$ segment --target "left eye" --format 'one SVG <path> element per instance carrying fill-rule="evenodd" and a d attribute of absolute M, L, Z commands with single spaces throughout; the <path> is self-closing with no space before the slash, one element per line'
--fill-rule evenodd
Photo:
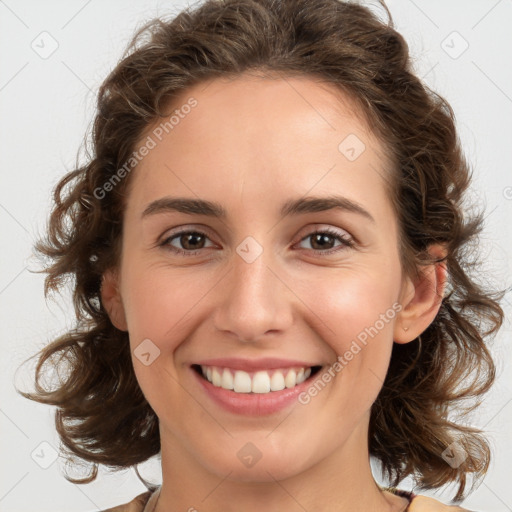
<path fill-rule="evenodd" d="M 315 249 L 323 253 L 327 253 L 328 254 L 339 250 L 344 247 L 353 247 L 354 243 L 350 236 L 333 230 L 324 228 L 315 231 L 309 234 L 300 241 L 311 240 L 310 245 Z M 337 247 L 326 247 L 331 245 L 337 241 L 341 242 Z"/>
<path fill-rule="evenodd" d="M 354 243 L 351 237 L 346 233 L 324 228 L 314 231 L 301 239 L 299 244 L 309 239 L 312 250 L 319 253 L 326 254 L 339 251 L 344 248 L 354 247 Z M 208 246 L 204 245 L 209 238 L 205 233 L 198 231 L 182 231 L 171 236 L 165 239 L 160 245 L 169 248 L 174 252 L 188 256 L 196 255 L 202 249 Z M 182 247 L 177 247 L 173 242 L 177 242 Z M 337 241 L 339 242 L 339 246 L 333 246 Z M 211 243 L 210 247 L 215 245 Z"/>

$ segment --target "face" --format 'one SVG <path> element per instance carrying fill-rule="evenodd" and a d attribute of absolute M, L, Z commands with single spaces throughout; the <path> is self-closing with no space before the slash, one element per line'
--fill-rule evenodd
<path fill-rule="evenodd" d="M 409 282 L 402 274 L 399 259 L 397 220 L 385 188 L 389 171 L 384 149 L 354 110 L 352 103 L 333 88 L 308 78 L 271 79 L 241 76 L 234 80 L 217 79 L 189 88 L 171 107 L 178 110 L 171 128 L 155 123 L 140 140 L 150 148 L 132 174 L 124 218 L 121 264 L 115 277 L 120 296 L 115 324 L 128 330 L 136 375 L 145 396 L 159 418 L 163 452 L 213 474 L 246 481 L 266 481 L 302 473 L 322 461 L 337 461 L 342 453 L 365 453 L 370 408 L 382 387 Z M 198 208 L 199 200 L 211 203 L 219 209 Z"/>

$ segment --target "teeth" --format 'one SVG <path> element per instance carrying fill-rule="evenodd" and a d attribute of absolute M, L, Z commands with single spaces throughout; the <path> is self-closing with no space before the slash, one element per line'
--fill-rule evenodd
<path fill-rule="evenodd" d="M 234 371 L 224 368 L 201 366 L 202 375 L 215 386 L 219 387 L 239 393 L 254 393 L 265 394 L 274 391 L 278 391 L 288 388 L 292 388 L 306 380 L 311 374 L 311 368 L 284 369 L 272 370 L 270 373 L 266 371 L 258 371 L 251 375 L 247 372 L 238 370 Z"/>
<path fill-rule="evenodd" d="M 291 388 L 295 386 L 296 384 L 296 373 L 293 369 L 289 371 L 285 378 L 285 385 L 287 388 Z"/>
<path fill-rule="evenodd" d="M 218 387 L 221 386 L 222 377 L 217 368 L 214 368 L 212 372 L 212 383 L 216 386 Z"/>
<path fill-rule="evenodd" d="M 270 392 L 271 388 L 270 383 L 270 378 L 267 371 L 258 371 L 254 376 L 252 382 L 252 389 L 251 389 L 253 393 L 266 393 Z"/>
<path fill-rule="evenodd" d="M 284 389 L 285 387 L 285 380 L 282 372 L 280 371 L 275 371 L 270 380 L 270 385 L 271 391 L 279 391 Z"/>
<path fill-rule="evenodd" d="M 222 376 L 222 380 L 220 386 L 224 388 L 224 389 L 233 390 L 234 388 L 234 381 L 233 377 L 231 373 L 228 369 L 224 369 Z"/>
<path fill-rule="evenodd" d="M 247 393 L 251 392 L 251 378 L 249 374 L 243 371 L 236 371 L 234 378 L 234 391 L 238 393 Z"/>

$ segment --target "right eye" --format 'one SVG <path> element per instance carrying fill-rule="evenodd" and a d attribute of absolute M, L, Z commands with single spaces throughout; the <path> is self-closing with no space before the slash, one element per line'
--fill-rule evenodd
<path fill-rule="evenodd" d="M 197 254 L 201 249 L 205 248 L 204 245 L 206 239 L 210 240 L 205 233 L 195 230 L 182 230 L 165 238 L 159 245 L 176 253 L 186 256 L 192 256 Z M 178 247 L 172 243 L 175 241 L 182 246 Z"/>

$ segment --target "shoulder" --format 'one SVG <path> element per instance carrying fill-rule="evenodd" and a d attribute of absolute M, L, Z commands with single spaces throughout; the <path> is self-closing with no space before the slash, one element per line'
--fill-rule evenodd
<path fill-rule="evenodd" d="M 149 490 L 135 497 L 135 498 L 128 503 L 116 506 L 112 508 L 106 509 L 100 512 L 144 512 L 144 509 L 152 494 Z"/>
<path fill-rule="evenodd" d="M 427 496 L 419 495 L 415 496 L 406 512 L 472 512 L 465 509 L 458 506 L 452 506 L 446 505 L 435 499 Z"/>

